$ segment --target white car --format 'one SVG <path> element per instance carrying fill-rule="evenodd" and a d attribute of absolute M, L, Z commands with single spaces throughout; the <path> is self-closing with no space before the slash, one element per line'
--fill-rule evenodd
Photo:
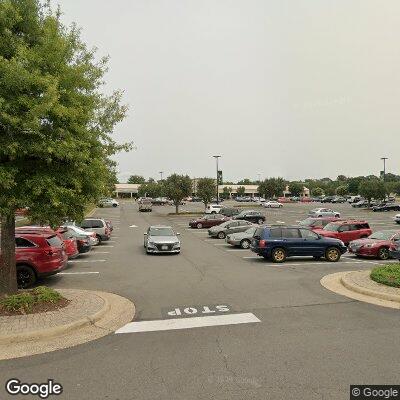
<path fill-rule="evenodd" d="M 116 200 L 111 198 L 107 198 L 105 199 L 101 199 L 99 202 L 99 207 L 103 208 L 104 207 L 117 207 L 119 206 L 119 202 Z"/>
<path fill-rule="evenodd" d="M 283 207 L 283 204 L 276 201 L 267 201 L 262 204 L 262 205 L 267 208 L 279 208 Z"/>
<path fill-rule="evenodd" d="M 88 237 L 89 241 L 92 246 L 96 246 L 99 244 L 99 240 L 95 232 L 91 231 L 87 231 L 80 228 L 73 224 L 62 225 L 63 228 L 69 229 L 75 232 L 76 234 Z"/>
<path fill-rule="evenodd" d="M 310 211 L 309 210 L 308 216 L 311 217 L 318 217 L 316 218 L 325 217 L 335 217 L 340 218 L 340 213 L 327 208 L 317 208 Z"/>
<path fill-rule="evenodd" d="M 211 204 L 206 207 L 205 214 L 216 214 L 220 213 L 220 212 L 223 207 L 222 205 L 216 204 Z"/>
<path fill-rule="evenodd" d="M 394 221 L 399 224 L 400 224 L 400 214 L 398 214 L 394 217 Z"/>

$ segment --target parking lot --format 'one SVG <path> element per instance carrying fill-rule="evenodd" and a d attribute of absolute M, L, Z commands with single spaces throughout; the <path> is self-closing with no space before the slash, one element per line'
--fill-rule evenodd
<path fill-rule="evenodd" d="M 110 335 L 77 347 L 27 358 L 3 362 L 0 375 L 4 380 L 11 375 L 22 377 L 29 369 L 29 379 L 40 381 L 43 376 L 55 378 L 63 384 L 65 397 L 82 399 L 105 398 L 112 387 L 112 399 L 241 399 L 264 398 L 275 399 L 303 399 L 348 398 L 349 384 L 378 382 L 382 384 L 397 382 L 396 364 L 399 357 L 398 334 L 400 322 L 396 311 L 355 301 L 335 294 L 322 287 L 319 282 L 323 276 L 333 272 L 368 269 L 381 263 L 377 260 L 362 259 L 346 254 L 336 263 L 300 258 L 289 259 L 285 264 L 274 264 L 254 255 L 250 250 L 234 249 L 222 240 L 208 238 L 207 229 L 200 230 L 188 228 L 189 216 L 174 216 L 172 206 L 155 206 L 152 213 L 139 213 L 137 203 L 125 199 L 118 208 L 97 209 L 95 214 L 111 221 L 114 227 L 112 239 L 69 263 L 68 269 L 46 280 L 46 284 L 55 288 L 79 288 L 112 292 L 131 299 L 136 305 L 135 323 L 148 322 L 127 329 L 127 333 Z M 181 234 L 182 250 L 180 255 L 146 255 L 143 246 L 143 234 L 149 225 L 168 224 Z M 263 210 L 268 224 L 293 224 L 305 218 L 309 210 L 319 204 L 287 204 L 281 209 L 263 209 L 256 205 L 250 208 Z M 392 219 L 395 213 L 378 213 L 352 208 L 348 203 L 328 206 L 340 212 L 344 218 L 368 219 L 373 230 L 397 228 Z M 207 325 L 206 319 L 190 319 L 220 314 L 222 322 L 216 326 Z M 189 212 L 200 212 L 202 203 L 188 203 L 180 208 Z M 166 325 L 171 320 L 186 319 L 170 331 Z M 229 316 L 233 322 L 224 326 L 223 318 Z M 194 321 L 197 329 L 188 329 Z"/>

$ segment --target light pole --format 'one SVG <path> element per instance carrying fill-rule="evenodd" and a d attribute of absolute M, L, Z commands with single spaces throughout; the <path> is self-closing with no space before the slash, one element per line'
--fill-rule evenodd
<path fill-rule="evenodd" d="M 386 160 L 389 158 L 385 157 L 381 157 L 381 160 L 383 160 L 383 180 L 385 183 L 386 167 Z"/>
<path fill-rule="evenodd" d="M 219 204 L 219 186 L 218 173 L 219 169 L 218 164 L 218 159 L 222 156 L 218 155 L 214 155 L 213 157 L 216 159 L 216 163 L 217 179 L 216 183 L 217 197 L 217 204 Z"/>
<path fill-rule="evenodd" d="M 160 175 L 161 179 L 160 179 L 162 182 L 163 178 L 163 171 L 158 172 L 160 173 Z"/>

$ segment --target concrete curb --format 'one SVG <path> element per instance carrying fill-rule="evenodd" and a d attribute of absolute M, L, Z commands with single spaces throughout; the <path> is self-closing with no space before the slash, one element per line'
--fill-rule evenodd
<path fill-rule="evenodd" d="M 40 340 L 46 338 L 50 338 L 63 335 L 79 329 L 91 324 L 93 324 L 102 318 L 110 308 L 110 305 L 106 297 L 102 296 L 100 291 L 93 293 L 104 300 L 104 305 L 101 310 L 90 316 L 90 315 L 68 324 L 61 325 L 46 329 L 15 334 L 5 335 L 0 335 L 0 344 L 9 344 L 23 341 L 27 341 Z"/>
<path fill-rule="evenodd" d="M 353 271 L 347 273 L 340 278 L 341 282 L 345 288 L 352 291 L 369 296 L 378 298 L 384 300 L 392 301 L 400 303 L 400 295 L 396 295 L 377 291 L 367 288 L 363 287 L 352 282 L 349 278 Z M 372 271 L 368 271 L 369 273 Z"/>

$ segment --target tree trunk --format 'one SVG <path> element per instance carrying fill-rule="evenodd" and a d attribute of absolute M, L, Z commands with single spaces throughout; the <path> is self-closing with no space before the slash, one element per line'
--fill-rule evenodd
<path fill-rule="evenodd" d="M 14 213 L 11 213 L 0 217 L 1 225 L 1 232 L 0 239 L 1 243 L 0 252 L 0 296 L 6 294 L 13 294 L 17 292 L 16 260 L 15 259 L 15 217 Z"/>
<path fill-rule="evenodd" d="M 177 215 L 179 212 L 179 203 L 175 203 L 176 213 Z"/>

